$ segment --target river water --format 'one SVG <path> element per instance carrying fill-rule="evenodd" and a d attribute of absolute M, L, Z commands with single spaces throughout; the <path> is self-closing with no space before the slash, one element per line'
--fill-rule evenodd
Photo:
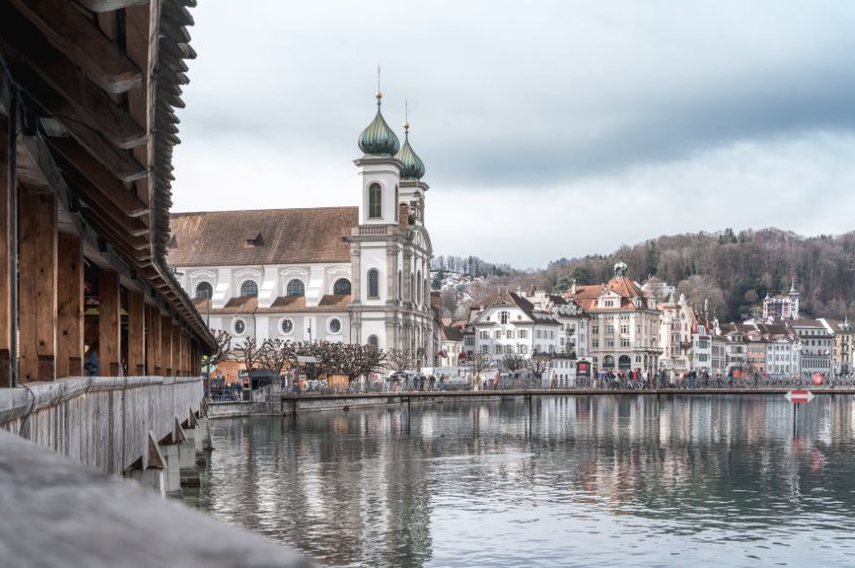
<path fill-rule="evenodd" d="M 198 496 L 187 498 L 188 504 L 300 550 L 327 566 L 420 567 L 692 566 L 855 566 L 855 399 L 851 396 L 820 396 L 799 409 L 794 437 L 793 408 L 781 395 L 709 396 L 615 396 L 556 397 L 485 402 L 455 401 L 414 405 L 408 417 L 406 406 L 304 414 L 297 417 L 237 419 L 211 422 L 215 451 Z"/>

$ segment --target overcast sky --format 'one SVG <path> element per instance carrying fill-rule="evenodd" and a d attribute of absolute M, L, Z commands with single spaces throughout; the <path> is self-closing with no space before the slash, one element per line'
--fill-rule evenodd
<path fill-rule="evenodd" d="M 436 255 L 471 255 L 524 268 L 542 267 L 556 258 L 608 252 L 655 236 L 689 231 L 778 227 L 807 235 L 846 232 L 855 227 L 855 2 L 847 1 L 532 1 L 331 1 L 291 2 L 253 0 L 251 7 L 224 0 L 205 0 L 194 11 L 193 44 L 199 58 L 192 62 L 175 157 L 174 211 L 217 210 L 357 205 L 359 190 L 352 160 L 360 156 L 355 140 L 375 113 L 376 65 L 382 65 L 383 115 L 403 140 L 404 100 L 409 100 L 412 146 L 426 164 L 426 220 Z"/>

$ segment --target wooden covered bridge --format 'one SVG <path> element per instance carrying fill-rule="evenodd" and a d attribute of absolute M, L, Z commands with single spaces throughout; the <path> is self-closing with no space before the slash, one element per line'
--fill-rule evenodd
<path fill-rule="evenodd" d="M 97 349 L 101 375 L 198 376 L 201 355 L 216 346 L 209 330 L 166 266 L 165 251 L 169 236 L 173 146 L 179 142 L 175 107 L 183 107 L 181 91 L 187 81 L 185 60 L 194 58 L 186 27 L 194 22 L 187 8 L 194 0 L 0 0 L 0 387 L 84 375 L 85 349 Z"/>

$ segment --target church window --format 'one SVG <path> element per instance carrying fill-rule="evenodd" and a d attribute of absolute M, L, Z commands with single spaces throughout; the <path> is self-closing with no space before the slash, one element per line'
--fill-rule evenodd
<path fill-rule="evenodd" d="M 372 183 L 369 188 L 369 218 L 382 218 L 382 191 L 381 186 L 377 183 Z"/>
<path fill-rule="evenodd" d="M 351 295 L 351 284 L 349 280 L 345 278 L 340 278 L 334 283 L 333 290 L 333 295 Z"/>
<path fill-rule="evenodd" d="M 212 287 L 210 283 L 206 282 L 202 282 L 197 285 L 195 293 L 195 298 L 200 299 L 207 299 L 212 298 Z"/>
<path fill-rule="evenodd" d="M 258 297 L 258 288 L 256 283 L 252 280 L 248 280 L 243 282 L 241 286 L 241 297 Z"/>
<path fill-rule="evenodd" d="M 379 298 L 379 273 L 377 269 L 372 269 L 368 271 L 368 298 Z"/>
<path fill-rule="evenodd" d="M 400 208 L 399 201 L 399 188 L 397 184 L 395 186 L 395 195 L 394 193 L 395 201 L 395 222 L 399 221 L 399 212 Z"/>
<path fill-rule="evenodd" d="M 292 279 L 288 284 L 286 293 L 288 297 L 301 297 L 305 295 L 305 287 L 302 281 L 298 279 Z"/>
<path fill-rule="evenodd" d="M 293 325 L 293 321 L 285 317 L 280 324 L 280 328 L 283 334 L 290 334 L 293 330 L 294 326 Z"/>
<path fill-rule="evenodd" d="M 334 318 L 329 321 L 328 327 L 331 334 L 338 334 L 341 330 L 341 322 L 338 318 Z"/>
<path fill-rule="evenodd" d="M 233 323 L 233 330 L 235 334 L 239 336 L 243 334 L 246 330 L 246 325 L 243 319 L 235 319 Z"/>

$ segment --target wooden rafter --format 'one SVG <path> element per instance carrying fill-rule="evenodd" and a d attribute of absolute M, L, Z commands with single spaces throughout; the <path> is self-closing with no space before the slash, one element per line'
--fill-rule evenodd
<path fill-rule="evenodd" d="M 49 142 L 51 149 L 64 158 L 68 163 L 73 165 L 84 176 L 108 199 L 112 201 L 130 217 L 141 217 L 148 214 L 149 210 L 148 206 L 136 197 L 105 168 L 85 150 L 72 139 L 52 138 Z"/>
<path fill-rule="evenodd" d="M 79 3 L 91 11 L 98 13 L 112 11 L 127 8 L 133 6 L 137 6 L 147 4 L 151 0 L 78 0 Z"/>
<path fill-rule="evenodd" d="M 66 0 L 10 0 L 45 36 L 49 42 L 62 51 L 94 81 L 109 93 L 122 93 L 140 86 L 142 79 L 139 69 L 123 55 L 117 46 L 111 41 L 79 10 Z"/>
<path fill-rule="evenodd" d="M 15 77 L 32 96 L 46 100 L 41 102 L 44 107 L 48 101 L 54 107 L 51 111 L 56 117 L 68 116 L 69 120 L 82 121 L 91 128 L 101 132 L 117 147 L 127 149 L 145 143 L 148 139 L 145 130 L 117 105 L 107 94 L 80 71 L 63 53 L 48 42 L 25 17 L 6 3 L 0 3 L 0 49 L 11 65 Z"/>

